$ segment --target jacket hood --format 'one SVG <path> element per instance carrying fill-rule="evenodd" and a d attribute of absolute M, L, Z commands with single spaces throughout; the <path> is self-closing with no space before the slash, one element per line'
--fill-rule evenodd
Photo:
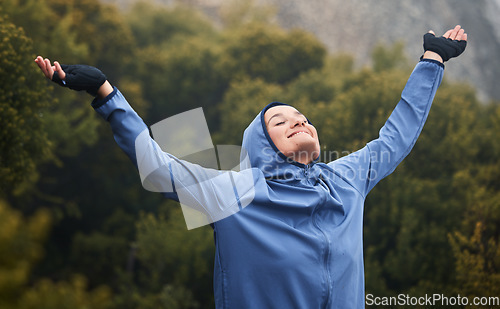
<path fill-rule="evenodd" d="M 291 106 L 281 102 L 273 102 L 264 107 L 245 130 L 243 136 L 241 162 L 245 162 L 251 166 L 241 166 L 242 169 L 247 168 L 259 168 L 267 179 L 296 178 L 299 172 L 306 168 L 308 168 L 316 163 L 318 159 L 307 165 L 295 161 L 287 157 L 277 148 L 269 135 L 265 124 L 264 117 L 265 112 L 272 107 L 282 105 Z"/>

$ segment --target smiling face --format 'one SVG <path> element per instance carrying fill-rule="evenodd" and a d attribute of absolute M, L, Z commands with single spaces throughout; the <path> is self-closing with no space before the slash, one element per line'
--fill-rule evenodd
<path fill-rule="evenodd" d="M 308 121 L 305 116 L 293 107 L 284 105 L 280 105 L 269 108 L 264 114 L 264 118 L 269 135 L 277 148 L 287 157 L 297 162 L 304 164 L 308 164 L 318 157 L 320 149 L 319 141 L 316 129 Z"/>

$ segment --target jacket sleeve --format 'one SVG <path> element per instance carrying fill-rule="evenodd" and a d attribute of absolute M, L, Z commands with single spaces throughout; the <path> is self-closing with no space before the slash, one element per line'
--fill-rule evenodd
<path fill-rule="evenodd" d="M 181 204 L 188 228 L 193 228 L 214 222 L 233 214 L 250 203 L 254 195 L 254 174 L 250 169 L 239 172 L 211 169 L 179 159 L 161 149 L 159 145 L 150 137 L 148 128 L 142 119 L 129 104 L 119 90 L 115 87 L 112 93 L 103 99 L 96 99 L 91 103 L 97 113 L 110 123 L 114 138 L 118 145 L 128 156 L 138 169 L 141 180 L 144 188 L 150 191 L 162 193 L 165 197 L 179 201 Z"/>
<path fill-rule="evenodd" d="M 373 140 L 360 150 L 328 164 L 336 174 L 352 184 L 360 193 L 366 196 L 373 187 L 382 179 L 394 171 L 397 166 L 409 153 L 413 147 L 426 121 L 434 97 L 443 77 L 444 65 L 438 61 L 424 59 L 417 64 L 410 77 L 402 93 L 401 99 L 380 131 L 377 139 Z"/>
<path fill-rule="evenodd" d="M 115 87 L 114 87 L 112 92 L 106 98 L 100 99 L 97 98 L 93 100 L 92 105 L 95 111 L 109 123 L 111 127 L 115 141 L 130 159 L 134 165 L 138 168 L 137 156 L 135 142 L 139 135 L 144 132 L 149 132 L 148 128 L 141 117 L 136 113 L 126 100 L 122 93 Z M 171 190 L 165 190 L 161 193 L 166 197 L 178 201 L 178 198 L 173 189 Z"/>

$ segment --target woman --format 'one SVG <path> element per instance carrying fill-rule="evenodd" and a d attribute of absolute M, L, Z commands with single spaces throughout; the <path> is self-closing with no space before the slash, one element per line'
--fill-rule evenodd
<path fill-rule="evenodd" d="M 267 105 L 244 131 L 243 144 L 248 159 L 242 165 L 242 171 L 220 180 L 202 168 L 178 159 L 162 151 L 149 137 L 146 126 L 118 90 L 109 83 L 101 72 L 94 68 L 83 66 L 63 66 L 38 56 L 35 60 L 47 78 L 76 90 L 85 90 L 96 96 L 92 104 L 96 111 L 110 123 L 118 144 L 145 173 L 143 178 L 151 177 L 150 182 L 166 189 L 166 197 L 188 201 L 194 207 L 210 216 L 213 223 L 216 251 L 214 277 L 215 302 L 218 308 L 364 308 L 364 280 L 362 230 L 364 200 L 369 192 L 381 179 L 390 174 L 410 151 L 423 127 L 436 91 L 442 79 L 444 68 L 443 62 L 462 53 L 466 47 L 467 35 L 459 25 L 436 38 L 432 31 L 424 35 L 424 54 L 408 80 L 400 101 L 380 132 L 380 136 L 356 152 L 327 164 L 318 162 L 320 146 L 317 132 L 308 119 L 293 107 L 277 102 Z M 141 167 L 141 162 L 147 162 L 147 168 Z"/>

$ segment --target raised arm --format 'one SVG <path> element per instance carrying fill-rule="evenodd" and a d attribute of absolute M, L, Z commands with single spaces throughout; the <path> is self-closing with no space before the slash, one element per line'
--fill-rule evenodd
<path fill-rule="evenodd" d="M 104 74 L 98 69 L 94 67 L 86 65 L 61 65 L 56 60 L 52 66 L 49 59 L 38 56 L 35 61 L 45 76 L 52 81 L 64 87 L 79 91 L 85 91 L 94 97 L 92 105 L 97 112 L 106 120 L 110 123 L 115 139 L 124 152 L 129 156 L 133 163 L 137 166 L 135 146 L 135 138 L 143 131 L 148 129 L 144 122 L 135 112 L 126 101 L 118 90 L 111 85 Z"/>
<path fill-rule="evenodd" d="M 424 35 L 424 54 L 412 73 L 402 93 L 401 99 L 379 133 L 379 137 L 369 143 L 362 149 L 350 155 L 332 162 L 328 164 L 335 172 L 353 184 L 361 194 L 365 195 L 382 179 L 394 171 L 397 166 L 409 153 L 413 147 L 426 121 L 433 99 L 442 79 L 444 68 L 443 62 L 459 55 L 463 52 L 466 46 L 467 35 L 459 25 L 453 29 L 449 29 L 442 37 L 436 37 L 432 31 Z"/>
<path fill-rule="evenodd" d="M 75 90 L 84 90 L 95 97 L 91 105 L 111 126 L 115 140 L 119 146 L 129 157 L 138 169 L 143 186 L 148 190 L 155 192 L 161 192 L 164 196 L 181 202 L 188 228 L 192 228 L 211 223 L 224 218 L 237 212 L 250 203 L 254 196 L 253 179 L 254 175 L 250 169 L 238 173 L 230 171 L 224 172 L 206 168 L 181 160 L 162 150 L 154 140 L 150 137 L 148 128 L 142 119 L 133 109 L 118 89 L 110 84 L 103 73 L 96 68 L 84 65 L 61 65 L 56 61 L 53 66 L 49 60 L 38 56 L 35 61 L 46 77 L 62 86 Z"/>

